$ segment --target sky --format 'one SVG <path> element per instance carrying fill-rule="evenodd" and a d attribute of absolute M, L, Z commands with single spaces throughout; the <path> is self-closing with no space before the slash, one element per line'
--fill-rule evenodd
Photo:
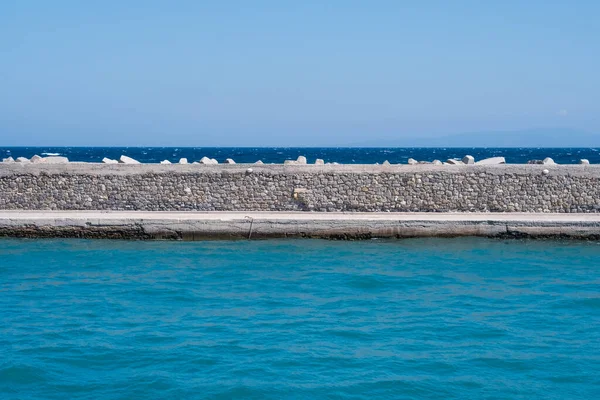
<path fill-rule="evenodd" d="M 471 132 L 495 132 L 551 128 L 600 133 L 600 2 L 595 0 L 547 1 L 530 0 L 481 1 L 315 0 L 289 1 L 274 0 L 152 1 L 1 0 L 0 5 L 0 145 L 109 146 L 337 146 L 412 138 Z"/>

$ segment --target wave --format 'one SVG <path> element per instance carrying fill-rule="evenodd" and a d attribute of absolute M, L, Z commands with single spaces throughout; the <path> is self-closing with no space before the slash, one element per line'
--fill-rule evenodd
<path fill-rule="evenodd" d="M 267 163 L 282 163 L 287 159 L 295 159 L 302 154 L 310 160 L 323 159 L 327 162 L 337 162 L 343 164 L 370 164 L 381 163 L 386 160 L 393 164 L 406 164 L 409 157 L 420 161 L 436 159 L 461 159 L 468 154 L 477 160 L 497 156 L 504 156 L 508 163 L 524 164 L 531 160 L 542 160 L 550 156 L 557 164 L 577 164 L 580 159 L 587 159 L 593 164 L 600 164 L 600 152 L 597 148 L 567 149 L 499 148 L 344 148 L 192 148 L 103 147 L 72 148 L 66 147 L 5 147 L 0 149 L 3 154 L 30 158 L 36 154 L 44 156 L 65 156 L 72 161 L 91 162 L 98 162 L 104 157 L 116 159 L 125 154 L 143 163 L 152 163 L 158 160 L 186 158 L 190 160 L 197 160 L 204 156 L 222 161 L 231 156 L 237 163 L 254 163 L 258 158 Z"/>

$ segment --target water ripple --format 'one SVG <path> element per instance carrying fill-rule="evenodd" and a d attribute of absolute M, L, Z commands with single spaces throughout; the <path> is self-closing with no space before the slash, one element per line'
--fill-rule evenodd
<path fill-rule="evenodd" d="M 41 398 L 111 399 L 116 398 L 337 398 L 360 399 L 387 398 L 510 398 L 533 399 L 599 398 L 600 390 L 600 246 L 596 243 L 467 239 L 418 239 L 398 241 L 334 242 L 308 240 L 209 242 L 196 243 L 87 241 L 83 240 L 0 240 L 0 399 Z"/>

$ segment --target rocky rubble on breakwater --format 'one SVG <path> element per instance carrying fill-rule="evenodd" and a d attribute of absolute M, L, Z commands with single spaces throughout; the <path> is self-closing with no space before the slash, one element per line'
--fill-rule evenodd
<path fill-rule="evenodd" d="M 21 163 L 26 164 L 30 163 L 35 164 L 64 164 L 69 163 L 68 158 L 60 156 L 54 156 L 42 157 L 35 155 L 29 159 L 22 157 L 18 157 L 14 160 L 13 157 L 4 158 L 2 161 L 4 163 Z"/>
<path fill-rule="evenodd" d="M 445 161 L 438 160 L 428 161 L 419 161 L 409 157 L 407 165 L 499 165 L 506 164 L 505 157 L 492 157 L 476 161 L 474 157 L 470 155 L 466 155 L 461 159 L 448 159 Z M 9 157 L 2 160 L 3 163 L 39 164 L 66 164 L 71 163 L 67 157 L 55 156 L 42 157 L 35 155 L 29 159 L 22 157 L 13 158 Z M 213 158 L 203 157 L 201 159 L 190 163 L 187 158 L 182 158 L 177 162 L 172 162 L 168 160 L 164 160 L 158 163 L 162 165 L 181 164 L 219 165 L 219 161 Z M 107 164 L 123 164 L 130 165 L 142 163 L 128 156 L 123 155 L 117 160 L 104 157 L 100 163 Z M 526 164 L 533 165 L 558 165 L 552 158 L 548 157 L 542 160 L 529 160 Z M 300 156 L 295 160 L 285 160 L 282 165 L 308 165 L 308 159 L 304 156 Z M 340 165 L 336 162 L 326 162 L 322 159 L 317 158 L 313 165 Z M 223 164 L 237 164 L 232 158 L 227 158 Z M 578 164 L 585 165 L 591 164 L 588 159 L 581 159 Z M 380 165 L 395 165 L 386 160 Z M 262 160 L 258 160 L 253 164 L 264 164 Z M 81 164 L 81 162 L 76 163 Z"/>

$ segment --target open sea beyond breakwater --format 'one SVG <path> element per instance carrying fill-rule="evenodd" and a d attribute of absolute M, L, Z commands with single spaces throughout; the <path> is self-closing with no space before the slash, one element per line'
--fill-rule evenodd
<path fill-rule="evenodd" d="M 187 158 L 190 162 L 199 160 L 205 156 L 223 162 L 229 157 L 240 163 L 253 163 L 260 160 L 266 163 L 282 163 L 286 160 L 295 160 L 301 155 L 306 156 L 310 164 L 314 162 L 318 157 L 326 162 L 337 162 L 343 164 L 372 164 L 385 162 L 406 164 L 410 157 L 420 161 L 446 160 L 452 158 L 462 159 L 467 154 L 474 156 L 476 160 L 500 156 L 506 157 L 506 163 L 524 164 L 531 160 L 542 160 L 549 157 L 559 164 L 578 164 L 580 159 L 588 159 L 592 164 L 600 163 L 600 151 L 595 148 L 273 148 L 177 147 L 0 147 L 0 160 L 9 156 L 30 158 L 35 155 L 43 156 L 58 155 L 67 157 L 70 161 L 89 162 L 101 162 L 102 158 L 118 159 L 122 154 L 144 163 L 158 163 L 164 159 L 175 163 L 181 158 Z"/>
<path fill-rule="evenodd" d="M 415 399 L 489 398 L 532 399 L 592 399 L 600 396 L 600 244 L 592 242 L 490 240 L 489 239 L 415 239 L 394 241 L 333 242 L 314 240 L 226 241 L 192 243 L 65 240 L 0 240 L 0 399 L 229 398 L 280 399 L 284 398 Z"/>

